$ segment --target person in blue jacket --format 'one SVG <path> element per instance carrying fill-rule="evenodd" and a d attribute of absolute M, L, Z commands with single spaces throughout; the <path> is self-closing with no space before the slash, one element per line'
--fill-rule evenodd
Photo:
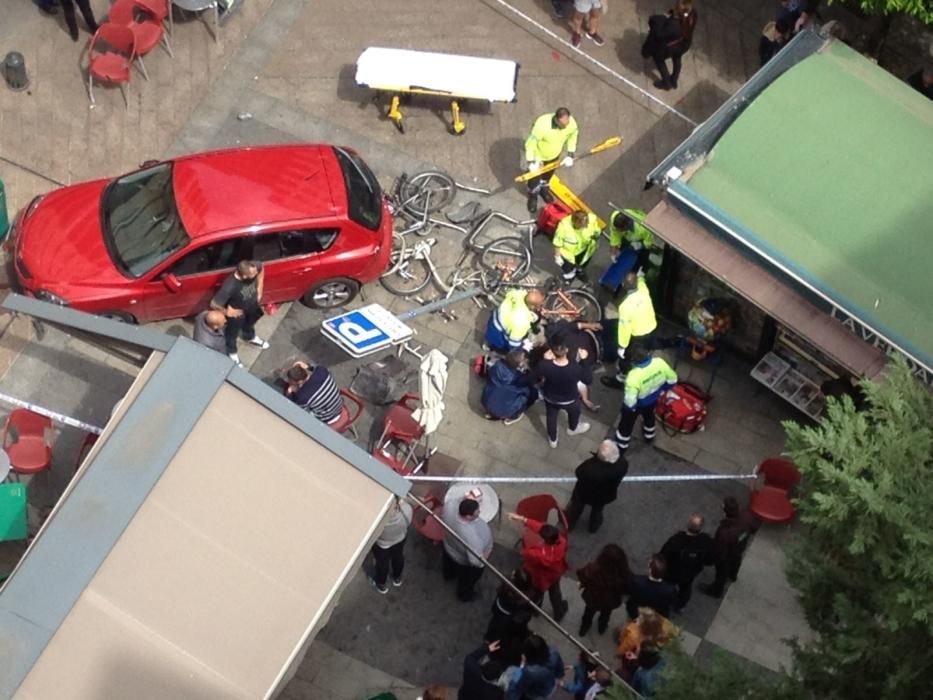
<path fill-rule="evenodd" d="M 481 402 L 489 418 L 503 420 L 505 425 L 510 425 L 520 420 L 526 411 L 534 402 L 537 397 L 537 390 L 532 386 L 528 377 L 526 356 L 523 350 L 515 350 L 507 354 L 505 358 L 492 365 L 487 372 L 487 383 L 483 392 Z"/>

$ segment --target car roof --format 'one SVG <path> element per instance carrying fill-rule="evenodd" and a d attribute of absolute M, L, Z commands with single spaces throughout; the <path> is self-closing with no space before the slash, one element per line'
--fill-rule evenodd
<path fill-rule="evenodd" d="M 176 159 L 173 168 L 173 183 L 178 209 L 185 227 L 192 238 L 232 229 L 245 228 L 306 219 L 340 215 L 346 211 L 346 196 L 341 173 L 331 145 L 299 145 L 251 147 L 195 154 Z"/>

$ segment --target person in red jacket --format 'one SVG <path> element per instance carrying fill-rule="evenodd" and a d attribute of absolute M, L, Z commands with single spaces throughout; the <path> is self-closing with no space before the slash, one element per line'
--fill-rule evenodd
<path fill-rule="evenodd" d="M 555 620 L 560 621 L 569 609 L 569 604 L 564 600 L 560 587 L 560 580 L 569 567 L 566 561 L 568 542 L 566 534 L 552 525 L 512 513 L 507 516 L 512 520 L 522 523 L 541 538 L 541 542 L 524 547 L 522 553 L 523 568 L 529 576 L 534 590 L 533 599 L 540 607 L 545 591 L 549 596 Z"/>

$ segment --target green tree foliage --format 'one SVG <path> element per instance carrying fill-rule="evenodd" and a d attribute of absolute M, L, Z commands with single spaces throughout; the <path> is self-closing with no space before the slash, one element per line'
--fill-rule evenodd
<path fill-rule="evenodd" d="M 864 13 L 886 15 L 900 13 L 910 15 L 928 24 L 933 23 L 933 3 L 929 0 L 853 0 Z M 830 0 L 831 4 L 836 0 Z"/>
<path fill-rule="evenodd" d="M 795 671 L 811 697 L 824 699 L 881 698 L 888 699 L 933 697 L 933 450 L 933 393 L 913 378 L 904 361 L 891 364 L 884 383 L 863 382 L 868 405 L 859 413 L 848 398 L 830 402 L 823 422 L 811 428 L 787 422 L 787 448 L 804 477 L 798 504 L 802 530 L 789 556 L 788 576 L 798 592 L 810 626 L 818 634 L 812 643 L 795 649 Z"/>

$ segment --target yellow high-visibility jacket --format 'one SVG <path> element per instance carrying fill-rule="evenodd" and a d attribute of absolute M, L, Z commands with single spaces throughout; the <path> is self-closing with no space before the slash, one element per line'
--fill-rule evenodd
<path fill-rule="evenodd" d="M 553 240 L 553 245 L 562 258 L 570 262 L 576 262 L 577 256 L 583 253 L 587 254 L 580 264 L 587 262 L 597 248 L 600 231 L 597 217 L 591 212 L 587 216 L 587 221 L 582 229 L 575 229 L 572 222 L 572 216 L 566 216 L 558 223 Z"/>
<path fill-rule="evenodd" d="M 633 366 L 626 375 L 623 402 L 625 407 L 632 409 L 639 407 L 651 406 L 656 402 L 661 391 L 676 384 L 678 378 L 676 373 L 665 360 L 659 357 L 653 357 L 646 361 Z"/>
<path fill-rule="evenodd" d="M 620 248 L 623 242 L 632 243 L 636 242 L 641 243 L 646 249 L 653 246 L 653 233 L 642 223 L 647 215 L 644 210 L 636 209 L 624 209 L 613 212 L 610 217 L 609 234 L 610 247 Z M 634 221 L 632 230 L 624 230 L 616 226 L 616 219 L 619 214 L 624 214 Z"/>
<path fill-rule="evenodd" d="M 507 292 L 503 301 L 495 312 L 494 323 L 505 334 L 511 347 L 521 347 L 521 341 L 529 334 L 533 323 L 537 320 L 537 316 L 527 305 L 525 300 L 528 292 L 522 289 L 514 289 Z"/>
<path fill-rule="evenodd" d="M 548 113 L 540 116 L 535 122 L 530 134 L 525 143 L 525 157 L 528 162 L 556 160 L 560 155 L 565 145 L 569 154 L 576 151 L 579 129 L 576 121 L 571 115 L 568 125 L 562 129 L 554 125 L 555 113 Z"/>
<path fill-rule="evenodd" d="M 618 330 L 618 347 L 627 348 L 633 336 L 645 336 L 657 329 L 657 321 L 649 291 L 644 279 L 640 277 L 636 289 L 628 293 L 621 301 L 618 308 L 619 315 Z"/>

